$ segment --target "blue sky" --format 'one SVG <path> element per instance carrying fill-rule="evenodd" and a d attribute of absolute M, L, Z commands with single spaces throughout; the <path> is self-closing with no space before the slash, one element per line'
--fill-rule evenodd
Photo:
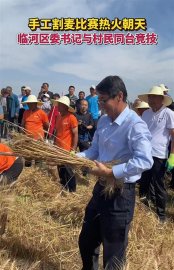
<path fill-rule="evenodd" d="M 170 93 L 174 99 L 174 21 L 173 13 L 174 9 L 174 1 L 150 0 L 143 1 L 141 0 L 80 0 L 71 0 L 67 1 L 63 0 L 56 1 L 36 0 L 25 1 L 21 0 L 0 0 L 0 33 L 1 37 L 0 54 L 1 63 L 0 68 L 0 76 L 1 88 L 6 86 L 11 85 L 17 94 L 20 90 L 20 86 L 25 85 L 30 85 L 35 95 L 40 89 L 42 82 L 49 82 L 51 91 L 61 93 L 67 93 L 68 85 L 75 85 L 77 94 L 79 90 L 83 90 L 88 94 L 90 85 L 99 83 L 106 75 L 118 75 L 122 77 L 127 87 L 129 99 L 134 100 L 138 94 L 146 92 L 154 85 L 163 83 L 173 90 Z M 32 17 L 46 18 L 63 17 L 82 17 L 86 18 L 93 17 L 99 18 L 106 17 L 113 19 L 117 17 L 121 18 L 142 17 L 146 18 L 149 32 L 153 31 L 159 36 L 158 45 L 150 46 L 95 46 L 97 45 L 85 46 L 70 45 L 52 46 L 34 45 L 22 46 L 17 44 L 17 34 L 22 32 L 27 33 L 31 32 L 28 26 L 28 18 Z"/>

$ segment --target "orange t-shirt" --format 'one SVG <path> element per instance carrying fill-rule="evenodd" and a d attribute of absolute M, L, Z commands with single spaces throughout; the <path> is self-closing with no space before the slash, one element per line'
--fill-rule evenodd
<path fill-rule="evenodd" d="M 15 162 L 16 158 L 15 156 L 6 156 L 0 155 L 0 174 L 1 174 L 5 171 L 9 169 L 13 164 Z M 7 146 L 7 145 L 0 143 L 0 152 L 12 152 L 12 149 Z"/>
<path fill-rule="evenodd" d="M 69 113 L 67 115 L 63 116 L 59 115 L 57 116 L 56 125 L 56 144 L 57 146 L 62 148 L 68 151 L 70 151 L 72 147 L 72 142 L 73 136 L 72 129 L 77 127 L 78 126 L 78 122 L 76 118 L 73 114 Z"/>
<path fill-rule="evenodd" d="M 24 113 L 23 117 L 24 127 L 26 130 L 28 135 L 32 137 L 37 140 L 44 137 L 44 131 L 43 127 L 44 123 L 48 123 L 48 117 L 46 113 L 43 110 L 39 109 L 36 111 L 26 110 Z"/>

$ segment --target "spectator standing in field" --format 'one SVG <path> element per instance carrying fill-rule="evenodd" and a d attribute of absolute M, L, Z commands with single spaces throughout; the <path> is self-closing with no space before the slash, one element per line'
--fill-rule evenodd
<path fill-rule="evenodd" d="M 3 111 L 3 119 L 2 118 L 0 122 L 1 128 L 1 138 L 7 138 L 7 125 L 8 125 L 4 120 L 8 120 L 7 104 L 7 99 L 8 93 L 6 89 L 7 88 L 3 88 L 1 91 L 0 99 L 0 103 L 2 107 Z"/>
<path fill-rule="evenodd" d="M 85 100 L 85 92 L 84 91 L 80 91 L 78 95 L 79 97 L 79 98 L 76 102 L 76 112 L 79 112 L 80 110 L 80 108 L 81 100 Z"/>
<path fill-rule="evenodd" d="M 50 97 L 51 100 L 53 97 L 53 92 L 49 91 L 49 84 L 47 83 L 43 83 L 41 87 L 41 89 L 38 95 L 38 99 L 41 99 L 44 94 L 48 94 Z"/>
<path fill-rule="evenodd" d="M 93 121 L 91 114 L 88 111 L 88 102 L 85 100 L 81 100 L 80 105 L 80 110 L 76 113 L 76 117 L 78 121 L 78 146 L 80 151 L 84 151 L 84 150 L 88 149 L 91 143 L 91 136 L 89 131 L 92 129 L 94 124 Z"/>
<path fill-rule="evenodd" d="M 169 97 L 169 93 L 170 89 L 168 89 L 168 87 L 163 84 L 158 85 L 163 89 L 164 95 L 168 95 Z M 172 170 L 171 171 L 172 177 L 170 183 L 169 182 L 169 187 L 174 190 L 174 169 Z M 172 103 L 168 106 L 167 107 L 173 111 L 174 111 L 174 103 L 172 99 Z M 169 154 L 170 156 L 171 143 L 170 141 L 169 148 Z"/>
<path fill-rule="evenodd" d="M 49 129 L 48 131 L 50 139 L 52 136 L 53 135 L 54 135 L 55 126 L 57 117 L 59 114 L 58 106 L 58 102 L 54 102 L 58 100 L 59 100 L 60 96 L 59 94 L 55 93 L 53 96 L 54 99 L 52 101 L 52 107 L 50 112 L 48 116 L 49 122 Z"/>
<path fill-rule="evenodd" d="M 68 88 L 69 93 L 66 95 L 70 100 L 70 105 L 75 111 L 76 105 L 76 103 L 78 99 L 76 95 L 75 97 L 75 87 L 73 86 L 69 86 L 69 90 Z"/>
<path fill-rule="evenodd" d="M 12 92 L 12 87 L 7 85 L 6 90 L 8 94 L 7 99 L 7 107 L 8 121 L 12 123 L 16 122 L 15 121 L 15 120 L 17 121 L 19 114 L 19 110 L 20 106 L 18 98 L 18 96 Z M 10 127 L 11 131 L 14 127 L 14 125 L 11 124 Z"/>
<path fill-rule="evenodd" d="M 24 111 L 25 111 L 21 102 L 22 102 L 25 95 L 26 94 L 24 88 L 25 90 L 25 86 L 22 86 L 21 89 L 21 93 L 18 97 L 19 105 L 20 106 L 19 113 L 18 121 L 19 127 L 21 125 L 22 121 L 22 119 Z"/>
<path fill-rule="evenodd" d="M 44 93 L 41 99 L 41 100 L 43 103 L 42 107 L 41 108 L 48 116 L 51 110 L 51 105 L 50 96 L 46 93 L 45 95 Z"/>
<path fill-rule="evenodd" d="M 174 112 L 167 107 L 172 103 L 172 98 L 164 94 L 163 89 L 159 86 L 153 86 L 148 93 L 137 96 L 143 101 L 148 102 L 150 108 L 143 113 L 142 118 L 147 124 L 152 136 L 152 154 L 154 162 L 153 167 L 149 170 L 143 173 L 140 182 L 140 196 L 142 199 L 142 201 L 148 205 L 148 201 L 151 201 L 156 207 L 157 214 L 161 222 L 164 222 L 166 217 L 166 211 L 165 213 L 166 206 L 167 194 L 165 185 L 164 180 L 164 175 L 167 167 L 168 172 L 172 170 L 174 166 Z M 170 155 L 168 159 L 168 149 L 170 141 L 171 137 L 171 144 Z"/>
<path fill-rule="evenodd" d="M 72 114 L 76 111 L 70 106 L 70 99 L 66 96 L 62 96 L 61 98 L 55 101 L 56 102 L 58 103 L 58 109 L 60 113 L 57 117 L 55 130 L 56 132 L 56 136 L 55 143 L 57 146 L 62 148 L 70 152 L 70 151 L 74 151 L 77 149 L 78 137 L 78 123 L 76 117 Z M 73 172 L 71 168 L 63 166 L 59 166 L 58 169 L 59 174 L 61 183 L 65 189 L 69 190 L 69 192 L 75 192 L 76 190 L 76 180 Z"/>
<path fill-rule="evenodd" d="M 139 104 L 135 105 L 135 107 L 134 107 L 136 111 L 139 116 L 143 116 L 142 115 L 144 112 L 145 111 L 150 108 L 149 107 L 149 106 L 147 102 L 141 101 L 140 100 Z"/>
<path fill-rule="evenodd" d="M 96 89 L 94 85 L 93 84 L 90 88 L 90 95 L 86 97 L 86 99 L 88 102 L 88 107 L 89 113 L 91 113 L 94 123 L 94 127 L 91 133 L 92 136 L 92 138 L 97 127 L 97 123 L 99 118 L 99 109 L 98 96 L 96 92 Z"/>

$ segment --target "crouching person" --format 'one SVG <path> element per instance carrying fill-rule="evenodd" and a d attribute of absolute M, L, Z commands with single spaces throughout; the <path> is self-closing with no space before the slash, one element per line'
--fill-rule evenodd
<path fill-rule="evenodd" d="M 23 169 L 23 162 L 21 158 L 13 156 L 7 156 L 2 154 L 5 153 L 11 153 L 13 152 L 11 148 L 6 145 L 2 143 L 0 143 L 0 185 L 10 184 L 14 182 L 18 177 L 21 173 Z"/>

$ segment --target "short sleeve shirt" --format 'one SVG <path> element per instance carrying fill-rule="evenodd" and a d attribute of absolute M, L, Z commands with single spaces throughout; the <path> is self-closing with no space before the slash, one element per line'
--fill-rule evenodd
<path fill-rule="evenodd" d="M 70 151 L 72 147 L 73 137 L 72 129 L 77 127 L 78 125 L 77 119 L 76 118 L 73 114 L 69 113 L 68 114 L 64 116 L 58 115 L 56 122 L 56 145 L 68 151 Z"/>
<path fill-rule="evenodd" d="M 24 112 L 23 119 L 24 123 L 24 127 L 26 130 L 27 134 L 37 140 L 38 139 L 40 139 L 44 137 L 44 130 L 43 126 L 44 124 L 50 122 L 48 121 L 48 117 L 47 115 L 43 110 L 39 109 L 36 111 L 27 110 Z"/>
<path fill-rule="evenodd" d="M 0 174 L 1 174 L 5 171 L 7 170 L 12 166 L 16 159 L 16 157 L 12 156 L 6 156 L 0 155 Z M 4 144 L 0 143 L 0 152 L 4 152 L 5 153 L 10 152 L 10 153 L 12 152 L 11 148 Z"/>
<path fill-rule="evenodd" d="M 174 128 L 174 112 L 168 108 L 164 106 L 162 106 L 162 108 L 156 112 L 153 112 L 152 109 L 149 109 L 144 112 L 142 116 L 142 119 L 146 122 L 150 132 L 151 132 L 152 136 L 152 142 L 151 140 L 152 148 L 152 156 L 164 159 L 168 157 L 168 148 L 170 140 L 170 130 Z"/>

